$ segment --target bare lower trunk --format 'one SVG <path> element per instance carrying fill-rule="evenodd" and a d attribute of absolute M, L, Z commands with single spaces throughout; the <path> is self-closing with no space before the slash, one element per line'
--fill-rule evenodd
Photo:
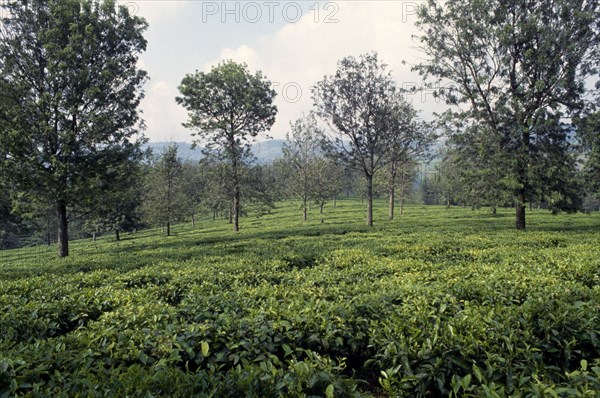
<path fill-rule="evenodd" d="M 525 209 L 526 211 L 525 200 L 525 195 L 523 191 L 520 191 L 517 196 L 516 209 L 516 220 L 515 224 L 517 230 L 525 230 L 526 226 L 526 216 Z"/>
<path fill-rule="evenodd" d="M 193 213 L 191 217 L 192 221 L 192 227 L 196 226 L 195 225 L 195 217 Z"/>
<path fill-rule="evenodd" d="M 368 175 L 367 180 L 367 202 L 368 200 L 367 207 L 367 217 L 366 224 L 371 227 L 373 226 L 373 177 Z"/>
<path fill-rule="evenodd" d="M 170 222 L 167 222 L 166 227 L 166 235 L 169 236 L 170 236 Z"/>
<path fill-rule="evenodd" d="M 400 215 L 403 215 L 404 203 L 404 195 L 402 191 L 399 197 L 399 205 Z"/>
<path fill-rule="evenodd" d="M 320 214 L 323 214 L 324 212 L 324 204 L 326 203 L 322 202 L 320 204 Z"/>
<path fill-rule="evenodd" d="M 51 229 L 50 224 L 51 226 L 51 213 L 49 210 L 47 213 L 47 226 L 46 230 L 47 236 L 47 245 L 50 246 L 51 244 Z"/>
<path fill-rule="evenodd" d="M 494 204 L 491 208 L 491 214 L 495 216 L 497 213 L 497 206 L 495 205 Z"/>
<path fill-rule="evenodd" d="M 92 234 L 93 242 L 97 241 L 96 240 L 96 234 L 94 231 Z"/>
<path fill-rule="evenodd" d="M 524 129 L 521 138 L 521 143 L 523 150 L 517 160 L 519 167 L 517 173 L 517 180 L 521 187 L 517 190 L 515 211 L 516 209 L 515 225 L 517 230 L 526 230 L 526 197 L 527 179 L 528 159 L 526 158 L 530 153 L 530 138 L 528 129 Z M 525 126 L 524 122 L 521 126 Z"/>
<path fill-rule="evenodd" d="M 240 196 L 239 187 L 234 188 L 233 205 L 233 226 L 234 232 L 240 231 L 239 230 L 239 224 L 240 202 Z"/>
<path fill-rule="evenodd" d="M 115 237 L 116 241 L 120 241 L 120 233 L 118 229 L 115 229 Z"/>
<path fill-rule="evenodd" d="M 303 199 L 303 221 L 306 222 L 307 220 L 307 203 L 306 199 Z"/>
<path fill-rule="evenodd" d="M 395 195 L 395 191 L 393 187 L 389 190 L 389 220 L 393 220 L 394 218 Z"/>
<path fill-rule="evenodd" d="M 65 257 L 69 255 L 68 238 L 68 225 L 66 205 L 63 201 L 57 201 L 56 206 L 56 213 L 58 225 L 58 257 Z"/>

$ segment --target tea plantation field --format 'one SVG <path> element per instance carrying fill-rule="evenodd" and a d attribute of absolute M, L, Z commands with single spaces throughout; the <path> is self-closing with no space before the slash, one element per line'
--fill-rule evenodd
<path fill-rule="evenodd" d="M 323 225 L 314 209 L 309 222 L 303 224 L 298 206 L 283 202 L 267 217 L 241 219 L 241 232 L 235 235 L 224 221 L 175 226 L 173 237 L 163 238 L 158 230 L 126 234 L 120 243 L 108 236 L 97 241 L 74 241 L 68 259 L 55 258 L 53 247 L 0 252 L 0 396 L 155 397 L 448 397 L 600 397 L 600 214 L 554 215 L 544 211 L 528 212 L 528 231 L 513 231 L 513 209 L 503 209 L 494 217 L 481 210 L 413 206 L 392 222 L 385 219 L 385 204 L 378 201 L 374 229 L 363 226 L 364 205 L 350 199 L 327 209 Z"/>

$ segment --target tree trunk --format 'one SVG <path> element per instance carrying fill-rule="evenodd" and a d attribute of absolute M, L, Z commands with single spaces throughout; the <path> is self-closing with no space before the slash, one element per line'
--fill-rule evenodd
<path fill-rule="evenodd" d="M 305 197 L 303 200 L 303 221 L 306 222 L 307 220 L 307 202 Z"/>
<path fill-rule="evenodd" d="M 215 210 L 213 210 L 213 215 L 212 220 L 215 221 L 216 221 L 217 213 L 217 211 Z"/>
<path fill-rule="evenodd" d="M 320 214 L 322 215 L 324 212 L 324 204 L 326 204 L 322 201 L 320 204 Z"/>
<path fill-rule="evenodd" d="M 371 227 L 373 226 L 373 177 L 374 176 L 371 175 L 367 176 L 367 215 L 367 217 L 366 224 Z"/>
<path fill-rule="evenodd" d="M 526 230 L 526 191 L 528 184 L 527 176 L 529 156 L 530 156 L 530 137 L 528 129 L 523 129 L 521 136 L 521 141 L 522 151 L 517 153 L 517 181 L 520 185 L 520 186 L 516 193 L 516 214 L 515 225 L 517 230 Z M 518 123 L 522 126 L 527 126 L 527 123 Z M 516 120 L 520 120 L 522 119 L 516 116 Z"/>
<path fill-rule="evenodd" d="M 66 257 L 69 255 L 68 240 L 68 225 L 66 204 L 61 201 L 57 201 L 56 206 L 56 212 L 58 224 L 58 257 Z"/>
<path fill-rule="evenodd" d="M 170 221 L 168 221 L 166 225 L 166 236 L 170 236 Z"/>
<path fill-rule="evenodd" d="M 120 241 L 120 234 L 119 229 L 115 229 L 115 235 L 116 241 Z"/>
<path fill-rule="evenodd" d="M 240 201 L 240 195 L 239 188 L 237 185 L 234 189 L 233 204 L 233 228 L 234 232 L 238 232 L 239 230 L 239 223 Z"/>
<path fill-rule="evenodd" d="M 497 206 L 495 205 L 494 204 L 491 208 L 491 213 L 494 217 L 497 213 Z"/>
<path fill-rule="evenodd" d="M 191 217 L 192 219 L 192 227 L 195 227 L 195 217 L 193 213 Z"/>
<path fill-rule="evenodd" d="M 400 215 L 403 215 L 404 203 L 404 190 L 402 189 L 399 196 L 399 205 Z"/>
<path fill-rule="evenodd" d="M 92 234 L 93 242 L 96 242 L 96 232 L 93 232 Z"/>
<path fill-rule="evenodd" d="M 393 220 L 394 219 L 394 215 L 395 197 L 395 191 L 393 187 L 391 187 L 389 191 L 389 220 Z"/>
<path fill-rule="evenodd" d="M 525 195 L 523 190 L 520 190 L 517 196 L 516 206 L 516 220 L 515 224 L 517 230 L 525 230 L 526 226 L 526 216 L 525 212 L 526 208 L 525 203 Z"/>
<path fill-rule="evenodd" d="M 50 246 L 52 242 L 51 235 L 51 210 L 49 211 L 47 211 L 47 245 Z"/>

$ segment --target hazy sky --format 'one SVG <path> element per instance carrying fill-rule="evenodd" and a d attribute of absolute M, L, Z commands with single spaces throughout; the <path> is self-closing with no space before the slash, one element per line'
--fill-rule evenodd
<path fill-rule="evenodd" d="M 276 104 L 279 110 L 276 121 L 269 134 L 275 138 L 284 138 L 290 122 L 311 110 L 310 87 L 325 75 L 334 73 L 338 60 L 349 55 L 357 56 L 368 51 L 378 51 L 381 60 L 387 64 L 398 84 L 402 86 L 422 85 L 420 77 L 410 70 L 410 64 L 415 62 L 422 56 L 416 48 L 417 43 L 411 36 L 418 32 L 414 26 L 417 1 L 260 1 L 220 1 L 120 0 L 136 13 L 146 18 L 150 25 L 146 34 L 148 48 L 141 58 L 141 65 L 149 74 L 151 79 L 146 88 L 146 97 L 141 105 L 147 126 L 146 136 L 152 141 L 191 141 L 190 132 L 180 125 L 187 119 L 186 111 L 175 103 L 177 88 L 185 74 L 198 70 L 208 71 L 222 60 L 231 59 L 237 62 L 246 62 L 251 72 L 261 70 L 274 85 L 277 92 Z M 443 110 L 443 105 L 435 100 L 429 92 L 409 96 L 417 109 L 423 109 L 422 116 L 426 117 L 434 110 Z"/>

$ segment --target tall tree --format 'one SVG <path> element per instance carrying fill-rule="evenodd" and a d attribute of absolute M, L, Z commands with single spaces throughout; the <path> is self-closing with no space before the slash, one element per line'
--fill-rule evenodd
<path fill-rule="evenodd" d="M 188 161 L 183 163 L 182 168 L 182 187 L 185 200 L 184 206 L 186 212 L 191 218 L 192 222 L 192 226 L 195 226 L 196 217 L 202 200 L 205 183 L 201 176 L 199 164 Z"/>
<path fill-rule="evenodd" d="M 393 220 L 394 214 L 396 195 L 396 189 L 401 182 L 402 191 L 404 190 L 406 173 L 410 171 L 411 166 L 425 155 L 435 138 L 430 129 L 426 124 L 418 120 L 417 112 L 411 104 L 404 99 L 401 95 L 397 95 L 394 101 L 390 103 L 391 108 L 388 118 L 388 138 L 389 142 L 387 156 L 388 195 L 389 199 L 388 215 L 390 220 Z M 400 192 L 401 198 L 404 192 Z"/>
<path fill-rule="evenodd" d="M 183 166 L 181 161 L 178 157 L 178 150 L 176 145 L 169 145 L 165 149 L 160 158 L 148 174 L 146 184 L 146 196 L 144 206 L 144 210 L 146 217 L 151 223 L 159 225 L 166 228 L 166 235 L 170 237 L 172 223 L 182 221 L 186 213 L 186 199 L 182 184 Z"/>
<path fill-rule="evenodd" d="M 234 231 L 239 231 L 241 184 L 241 171 L 250 154 L 250 143 L 259 133 L 270 129 L 274 122 L 277 109 L 273 102 L 276 93 L 260 71 L 251 75 L 245 64 L 238 64 L 232 61 L 227 61 L 212 68 L 210 72 L 198 72 L 184 76 L 179 89 L 181 96 L 176 98 L 177 103 L 188 109 L 188 122 L 183 126 L 197 130 L 193 135 L 199 138 L 194 142 L 206 140 L 208 150 L 218 150 L 229 165 L 232 201 Z"/>
<path fill-rule="evenodd" d="M 531 198 L 536 177 L 532 172 L 531 163 L 536 156 L 550 156 L 545 151 L 554 139 L 545 139 L 550 131 L 545 126 L 548 120 L 559 118 L 580 107 L 585 85 L 584 81 L 595 69 L 594 53 L 598 51 L 599 6 L 596 0 L 544 0 L 540 1 L 520 0 L 503 1 L 497 0 L 486 1 L 474 0 L 440 2 L 429 0 L 419 11 L 418 25 L 424 34 L 420 38 L 427 61 L 414 67 L 426 78 L 435 77 L 442 88 L 438 92 L 450 105 L 468 105 L 458 112 L 460 117 L 483 124 L 500 137 L 503 150 L 510 162 L 516 211 L 516 229 L 526 229 L 525 204 Z"/>
<path fill-rule="evenodd" d="M 315 203 L 319 206 L 319 210 L 321 217 L 321 222 L 323 223 L 324 206 L 328 201 L 333 199 L 335 201 L 337 195 L 341 190 L 343 184 L 344 168 L 334 159 L 320 156 L 315 159 L 313 168 L 314 192 L 313 194 Z"/>
<path fill-rule="evenodd" d="M 28 192 L 41 203 L 53 202 L 58 224 L 58 256 L 68 256 L 68 223 L 73 213 L 68 211 L 80 207 L 91 208 L 102 199 L 100 191 L 106 178 L 107 166 L 116 160 L 114 155 L 124 148 L 136 145 L 137 126 L 140 121 L 137 108 L 142 96 L 141 89 L 147 74 L 137 68 L 138 55 L 147 47 L 142 34 L 148 25 L 143 19 L 129 14 L 127 7 L 117 6 L 113 0 L 93 2 L 84 0 L 24 0 L 3 3 L 2 28 L 0 32 L 0 76 L 5 85 L 18 94 L 18 110 L 11 121 L 11 134 L 8 146 L 10 174 L 21 190 Z"/>
<path fill-rule="evenodd" d="M 323 130 L 318 127 L 317 122 L 313 114 L 308 115 L 295 121 L 291 126 L 291 131 L 287 133 L 287 139 L 282 148 L 283 156 L 283 160 L 287 170 L 287 179 L 286 188 L 290 196 L 299 198 L 302 202 L 303 216 L 303 221 L 307 221 L 308 207 L 309 203 L 314 199 L 316 191 L 316 173 L 317 159 L 322 156 L 322 146 L 324 138 Z"/>
<path fill-rule="evenodd" d="M 373 177 L 378 170 L 385 166 L 390 142 L 389 133 L 392 105 L 396 91 L 396 87 L 385 65 L 380 62 L 376 53 L 361 55 L 358 59 L 352 56 L 344 58 L 338 63 L 338 69 L 334 75 L 325 76 L 323 80 L 315 84 L 312 90 L 313 99 L 318 115 L 327 121 L 332 131 L 330 151 L 363 172 L 367 186 L 367 213 L 366 222 L 368 226 L 373 226 Z"/>

